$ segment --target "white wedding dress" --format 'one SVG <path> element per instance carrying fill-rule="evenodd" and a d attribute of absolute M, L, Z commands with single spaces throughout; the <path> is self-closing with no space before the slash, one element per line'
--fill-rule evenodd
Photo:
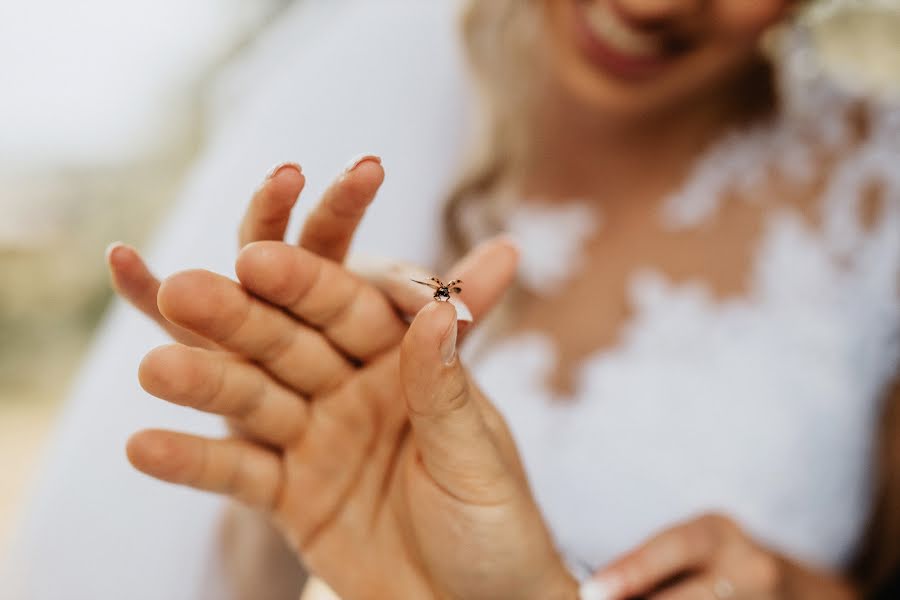
<path fill-rule="evenodd" d="M 750 291 L 742 298 L 718 303 L 702 284 L 675 285 L 653 270 L 635 274 L 630 291 L 635 311 L 618 346 L 589 358 L 580 370 L 577 399 L 556 402 L 540 383 L 554 356 L 553 344 L 537 334 L 506 338 L 471 366 L 478 380 L 507 417 L 521 449 L 536 496 L 562 550 L 573 563 L 598 566 L 675 521 L 703 511 L 720 510 L 733 516 L 763 543 L 825 567 L 841 567 L 853 551 L 867 515 L 872 447 L 881 399 L 900 359 L 900 117 L 888 108 L 873 107 L 875 126 L 866 143 L 847 153 L 831 174 L 823 196 L 825 223 L 816 230 L 788 211 L 770 216 L 759 250 Z M 368 151 L 382 155 L 388 177 L 358 236 L 354 250 L 427 264 L 436 260 L 441 201 L 456 175 L 472 109 L 456 27 L 457 1 L 299 2 L 221 79 L 216 98 L 214 133 L 148 259 L 161 276 L 191 266 L 232 274 L 237 222 L 259 177 L 275 161 L 298 160 L 310 182 L 299 204 L 307 208 L 351 156 Z M 224 503 L 214 496 L 162 484 L 133 471 L 122 450 L 129 433 L 148 426 L 208 433 L 221 431 L 219 420 L 153 399 L 140 389 L 134 373 L 144 352 L 166 340 L 153 324 L 119 302 L 105 321 L 66 408 L 0 584 L 0 597 L 20 600 L 229 598 L 217 575 L 215 527 Z M 815 77 L 779 123 L 721 142 L 702 159 L 686 187 L 668 201 L 661 221 L 668 227 L 691 227 L 716 212 L 717 191 L 732 181 L 752 184 L 772 158 L 792 177 L 810 177 L 806 113 L 817 116 L 816 143 L 840 147 L 846 136 L 840 124 L 845 98 Z M 510 225 L 529 247 L 553 247 L 555 252 L 523 256 L 522 282 L 567 276 L 546 254 L 565 260 L 577 252 L 578 235 L 560 246 L 572 217 L 536 219 L 519 214 Z M 875 180 L 887 201 L 874 228 L 862 227 L 856 209 L 864 189 Z"/>

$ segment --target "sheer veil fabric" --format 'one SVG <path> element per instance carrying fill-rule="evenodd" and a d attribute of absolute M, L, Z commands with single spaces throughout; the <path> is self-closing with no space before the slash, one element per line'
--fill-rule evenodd
<path fill-rule="evenodd" d="M 468 113 L 457 25 L 460 2 L 423 2 L 415 0 L 297 2 L 219 79 L 210 138 L 172 213 L 154 241 L 148 260 L 153 270 L 162 276 L 183 268 L 205 268 L 232 275 L 237 226 L 250 194 L 271 165 L 286 160 L 301 162 L 309 183 L 298 205 L 302 214 L 352 157 L 363 152 L 380 154 L 388 171 L 386 182 L 356 241 L 355 249 L 422 263 L 434 259 L 438 203 L 454 177 Z M 230 598 L 229 590 L 222 589 L 216 545 L 223 504 L 217 497 L 161 484 L 134 471 L 127 462 L 123 447 L 129 434 L 142 427 L 160 427 L 214 434 L 223 429 L 217 420 L 152 399 L 137 385 L 136 368 L 144 352 L 167 341 L 151 322 L 118 301 L 103 323 L 63 411 L 24 516 L 0 575 L 0 596 L 14 600 L 103 599 L 111 598 L 188 600 Z"/>

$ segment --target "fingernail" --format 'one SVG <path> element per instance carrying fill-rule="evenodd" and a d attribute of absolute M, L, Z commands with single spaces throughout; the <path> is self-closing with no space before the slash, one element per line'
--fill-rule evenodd
<path fill-rule="evenodd" d="M 283 162 L 278 164 L 277 164 L 268 171 L 266 175 L 265 180 L 267 181 L 271 179 L 281 172 L 286 169 L 293 169 L 302 175 L 302 170 L 301 166 L 297 163 L 293 162 Z"/>
<path fill-rule="evenodd" d="M 114 241 L 107 246 L 105 250 L 105 259 L 107 263 L 110 263 L 113 252 L 117 249 L 126 245 L 120 241 Z"/>
<path fill-rule="evenodd" d="M 440 345 L 440 349 L 442 360 L 445 365 L 449 365 L 453 363 L 456 355 L 457 327 L 457 318 L 453 318 L 450 326 L 441 341 Z"/>
<path fill-rule="evenodd" d="M 361 154 L 351 160 L 347 164 L 344 169 L 344 173 L 349 173 L 355 169 L 364 162 L 370 161 L 375 162 L 379 164 L 382 162 L 380 157 L 376 155 L 370 154 Z"/>
<path fill-rule="evenodd" d="M 580 596 L 580 600 L 613 600 L 621 592 L 622 586 L 622 581 L 619 577 L 607 576 L 585 581 L 579 588 Z"/>
<path fill-rule="evenodd" d="M 457 312 L 457 320 L 460 321 L 473 322 L 474 320 L 473 316 L 468 306 L 458 297 L 451 297 L 449 301 L 455 308 Z"/>

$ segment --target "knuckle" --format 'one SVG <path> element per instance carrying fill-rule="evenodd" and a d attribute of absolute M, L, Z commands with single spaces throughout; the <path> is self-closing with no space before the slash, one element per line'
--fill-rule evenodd
<path fill-rule="evenodd" d="M 457 412 L 465 407 L 469 401 L 469 386 L 465 377 L 459 376 L 453 376 L 440 379 L 424 399 L 407 397 L 407 407 L 411 414 L 428 419 L 438 419 Z"/>
<path fill-rule="evenodd" d="M 342 301 L 336 303 L 332 306 L 322 310 L 314 319 L 316 325 L 324 329 L 331 329 L 339 327 L 353 317 L 360 317 L 360 322 L 368 322 L 378 315 L 369 314 L 374 306 L 372 289 L 363 285 L 362 281 L 355 278 L 348 278 L 344 284 L 341 294 Z M 355 314 L 361 310 L 363 314 Z"/>
<path fill-rule="evenodd" d="M 213 302 L 209 302 L 209 305 L 215 307 L 213 313 L 206 315 L 202 334 L 208 336 L 212 341 L 227 347 L 246 334 L 246 330 L 254 321 L 257 308 L 256 303 L 247 299 L 237 301 L 233 298 L 217 305 Z"/>
<path fill-rule="evenodd" d="M 374 435 L 379 426 L 379 414 L 373 403 L 369 401 L 363 384 L 359 378 L 354 378 L 349 381 L 348 386 L 332 399 L 325 399 L 320 402 L 321 413 L 328 416 L 344 435 L 340 436 L 347 441 L 354 440 L 367 440 Z M 354 402 L 347 402 L 347 398 L 355 398 Z"/>
<path fill-rule="evenodd" d="M 260 377 L 256 379 L 241 392 L 234 400 L 230 401 L 222 402 L 222 406 L 227 406 L 229 410 L 225 411 L 227 416 L 246 422 L 250 421 L 259 413 L 263 406 L 269 393 L 269 384 L 265 378 Z"/>
<path fill-rule="evenodd" d="M 305 292 L 305 287 L 292 276 L 296 271 L 293 267 L 291 257 L 285 252 L 281 252 L 274 249 L 268 250 L 264 266 L 260 271 L 255 283 L 260 293 L 265 295 L 275 302 L 280 303 L 287 302 Z"/>
<path fill-rule="evenodd" d="M 264 339 L 259 340 L 259 345 L 255 353 L 256 357 L 262 362 L 266 364 L 276 364 L 282 359 L 288 356 L 295 344 L 296 340 L 295 336 L 291 334 L 286 334 L 282 335 L 277 335 Z"/>
<path fill-rule="evenodd" d="M 276 244 L 265 242 L 257 242 L 247 246 L 238 257 L 236 265 L 236 271 L 241 283 L 259 294 L 270 298 L 276 301 L 292 293 L 296 284 L 296 280 L 292 275 L 292 257 L 288 251 Z"/>
<path fill-rule="evenodd" d="M 447 379 L 436 394 L 434 406 L 437 412 L 441 414 L 453 413 L 461 409 L 467 404 L 469 395 L 469 387 L 468 382 L 465 377 L 455 376 Z"/>
<path fill-rule="evenodd" d="M 184 378 L 185 393 L 194 399 L 197 408 L 206 408 L 215 406 L 222 398 L 226 391 L 227 366 L 219 357 L 209 357 L 204 355 L 202 350 L 190 349 L 194 363 L 192 368 L 188 368 L 189 374 Z"/>

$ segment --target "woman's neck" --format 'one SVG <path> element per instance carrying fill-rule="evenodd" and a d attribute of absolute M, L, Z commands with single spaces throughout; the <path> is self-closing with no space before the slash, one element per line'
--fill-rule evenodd
<path fill-rule="evenodd" d="M 548 99 L 548 106 L 539 111 L 541 118 L 534 121 L 532 140 L 520 163 L 521 171 L 514 176 L 523 195 L 550 200 L 578 198 L 614 198 L 624 194 L 633 197 L 639 188 L 647 191 L 636 196 L 659 196 L 681 182 L 701 151 L 727 131 L 770 114 L 774 108 L 774 90 L 772 73 L 768 65 L 759 64 L 747 68 L 737 83 L 727 82 L 718 92 L 687 101 L 658 115 L 645 117 L 624 124 L 600 117 L 559 99 Z"/>

